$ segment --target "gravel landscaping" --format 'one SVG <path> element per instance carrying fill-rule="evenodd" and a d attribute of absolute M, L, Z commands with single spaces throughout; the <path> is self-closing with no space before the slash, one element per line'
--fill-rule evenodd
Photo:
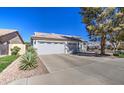
<path fill-rule="evenodd" d="M 19 58 L 11 64 L 4 70 L 0 73 L 0 84 L 6 84 L 14 80 L 20 79 L 23 78 L 30 77 L 35 75 L 39 75 L 48 73 L 48 71 L 42 62 L 38 57 L 37 61 L 38 59 L 38 67 L 32 70 L 28 71 L 29 70 L 24 71 L 19 69 L 20 63 L 20 59 L 22 58 Z"/>

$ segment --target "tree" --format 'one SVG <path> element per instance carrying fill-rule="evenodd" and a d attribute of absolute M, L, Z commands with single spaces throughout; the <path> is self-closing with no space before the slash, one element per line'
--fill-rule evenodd
<path fill-rule="evenodd" d="M 120 44 L 121 41 L 124 41 L 124 8 L 116 8 L 116 10 L 113 16 L 112 17 L 112 22 L 109 28 L 111 28 L 107 31 L 109 31 L 110 41 L 113 46 L 114 50 L 114 51 L 118 50 L 118 48 Z"/>
<path fill-rule="evenodd" d="M 122 30 L 119 36 L 119 40 L 122 41 L 124 41 L 124 30 Z"/>
<path fill-rule="evenodd" d="M 101 43 L 101 55 L 104 55 L 105 53 L 106 40 L 108 36 L 107 36 L 109 32 L 108 30 L 110 29 L 110 24 L 112 24 L 112 18 L 115 11 L 115 8 L 101 8 L 103 7 L 99 8 L 98 7 L 96 8 L 90 8 L 86 7 L 88 8 L 81 8 L 81 10 L 80 14 L 82 15 L 83 21 L 86 25 L 86 28 L 89 33 L 91 39 L 97 40 L 94 38 L 100 37 Z"/>
<path fill-rule="evenodd" d="M 31 46 L 30 42 L 24 42 L 26 46 L 26 50 L 27 49 Z"/>

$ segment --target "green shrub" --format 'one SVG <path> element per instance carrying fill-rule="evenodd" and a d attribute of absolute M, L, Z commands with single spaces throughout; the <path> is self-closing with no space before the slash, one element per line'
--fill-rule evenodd
<path fill-rule="evenodd" d="M 114 51 L 113 56 L 119 56 L 120 52 L 121 51 Z"/>
<path fill-rule="evenodd" d="M 25 47 L 30 47 L 31 46 L 30 42 L 25 42 L 23 43 L 27 46 Z"/>
<path fill-rule="evenodd" d="M 11 55 L 18 55 L 18 52 L 22 49 L 17 46 L 15 46 L 15 47 L 11 49 Z"/>
<path fill-rule="evenodd" d="M 116 51 L 112 54 L 115 56 L 117 56 L 121 58 L 124 58 L 124 51 L 120 50 Z"/>
<path fill-rule="evenodd" d="M 121 49 L 120 54 L 123 54 L 124 56 L 124 50 L 122 50 Z"/>
<path fill-rule="evenodd" d="M 20 68 L 22 70 L 30 70 L 36 68 L 38 66 L 37 63 L 37 54 L 34 48 L 32 47 L 28 47 L 27 51 L 22 57 Z"/>
<path fill-rule="evenodd" d="M 29 70 L 33 69 L 37 67 L 37 57 L 36 53 L 28 52 L 26 52 L 26 54 L 22 56 L 21 64 L 20 69 L 23 70 Z"/>
<path fill-rule="evenodd" d="M 113 56 L 119 56 L 119 54 L 113 54 Z"/>
<path fill-rule="evenodd" d="M 121 58 L 124 58 L 124 54 L 119 54 L 120 59 Z"/>
<path fill-rule="evenodd" d="M 29 48 L 28 46 L 27 52 L 36 53 L 36 52 L 34 48 L 30 46 Z"/>

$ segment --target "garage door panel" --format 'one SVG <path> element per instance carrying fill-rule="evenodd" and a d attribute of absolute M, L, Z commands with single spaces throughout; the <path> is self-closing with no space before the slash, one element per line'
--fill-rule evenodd
<path fill-rule="evenodd" d="M 47 54 L 59 54 L 64 53 L 64 44 L 60 44 L 50 43 L 51 44 L 47 43 L 43 43 L 45 44 L 40 44 L 36 46 L 37 49 L 37 53 L 40 55 Z"/>

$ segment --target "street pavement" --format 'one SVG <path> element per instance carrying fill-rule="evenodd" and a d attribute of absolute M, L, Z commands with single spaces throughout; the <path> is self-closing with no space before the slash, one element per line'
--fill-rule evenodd
<path fill-rule="evenodd" d="M 47 69 L 48 69 L 49 73 L 44 75 L 35 76 L 14 81 L 8 84 L 21 85 L 123 85 L 124 83 L 124 60 L 123 58 L 105 57 L 89 57 L 83 56 L 69 55 L 61 54 L 59 55 L 45 55 L 39 56 L 40 58 L 43 62 Z"/>

